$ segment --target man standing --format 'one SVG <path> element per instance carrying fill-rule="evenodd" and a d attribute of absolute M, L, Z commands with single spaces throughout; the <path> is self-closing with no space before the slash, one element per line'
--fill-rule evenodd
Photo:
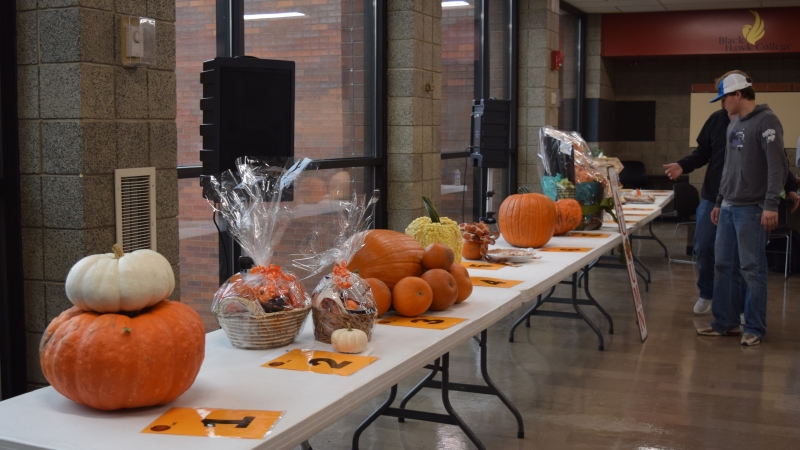
<path fill-rule="evenodd" d="M 741 290 L 736 288 L 734 278 L 740 273 L 746 288 L 744 303 L 744 331 L 740 343 L 744 345 L 760 345 L 766 333 L 767 265 L 765 249 L 769 231 L 777 226 L 780 194 L 789 168 L 783 148 L 783 131 L 780 121 L 766 104 L 757 105 L 751 81 L 741 74 L 734 73 L 724 78 L 718 85 L 718 95 L 712 102 L 725 98 L 725 108 L 730 116 L 738 116 L 729 124 L 725 160 L 720 188 L 711 219 L 716 225 L 714 301 L 712 305 L 714 320 L 710 325 L 697 330 L 698 335 L 709 336 L 740 335 L 739 307 Z"/>
<path fill-rule="evenodd" d="M 719 190 L 724 165 L 728 126 L 731 120 L 725 107 L 725 97 L 720 97 L 721 109 L 711 114 L 702 128 L 697 138 L 698 145 L 692 153 L 676 163 L 664 164 L 665 172 L 671 180 L 676 180 L 680 175 L 689 173 L 708 164 L 701 192 L 701 202 L 696 211 L 696 225 L 693 244 L 698 272 L 697 286 L 700 294 L 694 306 L 694 313 L 699 315 L 708 312 L 712 304 L 714 288 L 715 257 L 714 250 L 717 227 L 711 220 L 711 212 L 714 208 Z M 800 204 L 800 198 L 795 191 L 798 189 L 790 172 L 785 185 L 787 197 L 794 202 L 793 212 Z M 717 84 L 731 74 L 739 74 L 747 78 L 746 74 L 735 69 L 725 74 L 714 83 Z"/>

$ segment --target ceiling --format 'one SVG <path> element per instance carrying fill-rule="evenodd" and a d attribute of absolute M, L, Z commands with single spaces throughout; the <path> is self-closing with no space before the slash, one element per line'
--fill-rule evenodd
<path fill-rule="evenodd" d="M 800 6 L 800 0 L 565 0 L 571 5 L 587 13 L 614 13 L 692 10 L 733 9 L 769 7 L 777 7 Z"/>

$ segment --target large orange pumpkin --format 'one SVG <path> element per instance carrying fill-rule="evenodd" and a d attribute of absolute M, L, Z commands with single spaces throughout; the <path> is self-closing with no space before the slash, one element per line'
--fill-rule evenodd
<path fill-rule="evenodd" d="M 506 241 L 513 246 L 527 248 L 531 247 L 536 248 L 542 247 L 552 238 L 556 223 L 556 210 L 555 203 L 545 195 L 527 192 L 508 196 L 500 206 L 498 214 L 498 224 L 502 235 Z"/>
<path fill-rule="evenodd" d="M 583 213 L 580 205 L 575 199 L 561 199 L 556 202 L 556 213 L 557 211 L 556 225 L 554 235 L 562 235 L 577 228 L 581 223 L 583 219 Z"/>
<path fill-rule="evenodd" d="M 392 290 L 397 282 L 406 277 L 418 277 L 423 273 L 422 258 L 424 249 L 420 243 L 412 236 L 390 230 L 376 230 L 369 231 L 365 239 L 365 245 L 356 253 L 347 267 L 350 271 L 358 274 L 363 278 L 376 278 L 384 282 Z"/>
<path fill-rule="evenodd" d="M 205 342 L 204 326 L 198 314 L 183 303 L 163 300 L 132 318 L 122 314 L 86 312 L 76 307 L 66 310 L 53 320 L 47 328 L 40 344 L 40 362 L 44 376 L 56 390 L 69 399 L 100 410 L 112 410 L 165 404 L 183 394 L 194 382 L 204 358 Z"/>

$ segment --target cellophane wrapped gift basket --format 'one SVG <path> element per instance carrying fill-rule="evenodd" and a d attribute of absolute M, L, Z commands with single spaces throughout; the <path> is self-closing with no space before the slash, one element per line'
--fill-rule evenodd
<path fill-rule="evenodd" d="M 554 201 L 565 198 L 575 199 L 582 206 L 583 220 L 576 230 L 594 230 L 602 227 L 604 210 L 611 210 L 613 203 L 609 194 L 607 177 L 597 165 L 591 151 L 586 143 L 578 133 L 557 130 L 549 126 L 540 128 L 539 137 L 539 156 L 542 163 L 538 166 L 541 179 L 543 192 Z"/>
<path fill-rule="evenodd" d="M 350 200 L 341 200 L 334 205 L 335 213 L 334 219 L 319 224 L 302 245 L 302 257 L 294 260 L 293 265 L 310 273 L 309 277 L 320 273 L 332 266 L 332 272 L 322 278 L 312 293 L 312 312 L 315 340 L 325 343 L 331 343 L 331 337 L 334 331 L 351 327 L 365 332 L 370 340 L 378 309 L 369 284 L 357 274 L 349 271 L 347 266 L 357 251 L 363 247 L 366 234 L 372 223 L 374 204 L 380 199 L 377 189 L 367 203 L 365 195 L 353 194 Z"/>
<path fill-rule="evenodd" d="M 298 180 L 300 172 L 312 161 L 303 158 L 287 168 L 269 165 L 265 162 L 250 158 L 239 158 L 237 162 L 237 172 L 227 171 L 216 177 L 210 177 L 208 185 L 213 191 L 215 199 L 209 201 L 222 218 L 228 232 L 256 265 L 230 277 L 215 293 L 211 309 L 234 347 L 249 349 L 265 349 L 285 346 L 292 342 L 300 332 L 310 309 L 310 298 L 295 275 L 270 262 L 273 251 L 291 220 L 292 212 L 285 202 L 281 202 L 282 196 L 288 187 Z"/>

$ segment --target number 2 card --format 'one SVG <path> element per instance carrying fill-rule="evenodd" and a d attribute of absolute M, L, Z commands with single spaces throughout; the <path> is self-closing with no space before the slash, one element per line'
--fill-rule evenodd
<path fill-rule="evenodd" d="M 262 365 L 262 367 L 311 372 L 323 374 L 331 374 L 335 375 L 348 376 L 369 365 L 379 359 L 376 357 L 312 350 L 307 350 L 295 349 Z"/>

